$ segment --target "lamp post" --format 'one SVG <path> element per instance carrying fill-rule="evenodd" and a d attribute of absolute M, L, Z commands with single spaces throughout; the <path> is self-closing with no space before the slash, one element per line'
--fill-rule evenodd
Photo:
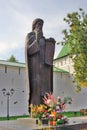
<path fill-rule="evenodd" d="M 7 120 L 9 120 L 9 95 L 11 98 L 12 94 L 13 96 L 14 90 L 13 88 L 8 91 L 4 88 L 2 90 L 4 96 L 7 96 Z"/>

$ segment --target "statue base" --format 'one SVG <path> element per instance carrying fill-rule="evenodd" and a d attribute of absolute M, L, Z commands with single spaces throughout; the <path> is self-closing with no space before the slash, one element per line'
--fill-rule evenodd
<path fill-rule="evenodd" d="M 59 130 L 63 130 L 61 129 L 66 130 L 78 130 L 76 129 L 83 130 L 87 130 L 87 116 L 83 117 L 79 117 L 69 118 L 69 123 L 56 126 L 52 126 L 48 124 L 47 125 L 47 120 L 44 120 L 43 123 L 39 124 L 40 123 L 38 119 L 34 118 L 18 118 L 17 121 L 19 124 L 24 125 L 27 127 L 32 128 L 32 130 L 40 130 L 40 128 L 45 129 L 46 128 L 50 128 L 50 130 L 56 130 L 54 129 Z"/>
<path fill-rule="evenodd" d="M 38 119 L 34 118 L 19 118 L 17 119 L 18 123 L 26 125 L 33 124 L 34 125 L 38 124 Z"/>

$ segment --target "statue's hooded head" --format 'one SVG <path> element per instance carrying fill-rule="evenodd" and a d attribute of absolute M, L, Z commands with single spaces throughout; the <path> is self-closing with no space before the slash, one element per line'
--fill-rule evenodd
<path fill-rule="evenodd" d="M 41 22 L 43 26 L 44 21 L 42 19 L 38 18 L 34 20 L 32 24 L 32 31 L 34 31 L 35 27 L 38 22 Z"/>

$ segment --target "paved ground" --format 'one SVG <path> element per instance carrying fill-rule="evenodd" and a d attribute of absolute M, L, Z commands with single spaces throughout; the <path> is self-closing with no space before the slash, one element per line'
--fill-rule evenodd
<path fill-rule="evenodd" d="M 35 128 L 41 128 L 46 126 L 38 126 L 33 124 L 33 125 L 29 123 L 30 124 L 23 124 L 19 123 L 16 119 L 15 121 L 0 121 L 0 130 L 33 130 Z M 69 124 L 67 125 L 74 124 L 83 123 L 87 123 L 87 116 L 83 116 L 85 117 L 74 117 L 69 119 Z"/>

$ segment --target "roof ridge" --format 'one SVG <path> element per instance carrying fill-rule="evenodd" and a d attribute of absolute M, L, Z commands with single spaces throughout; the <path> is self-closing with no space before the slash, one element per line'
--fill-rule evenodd
<path fill-rule="evenodd" d="M 69 72 L 63 69 L 59 68 L 54 65 L 53 66 L 53 71 L 64 73 L 69 73 Z"/>

